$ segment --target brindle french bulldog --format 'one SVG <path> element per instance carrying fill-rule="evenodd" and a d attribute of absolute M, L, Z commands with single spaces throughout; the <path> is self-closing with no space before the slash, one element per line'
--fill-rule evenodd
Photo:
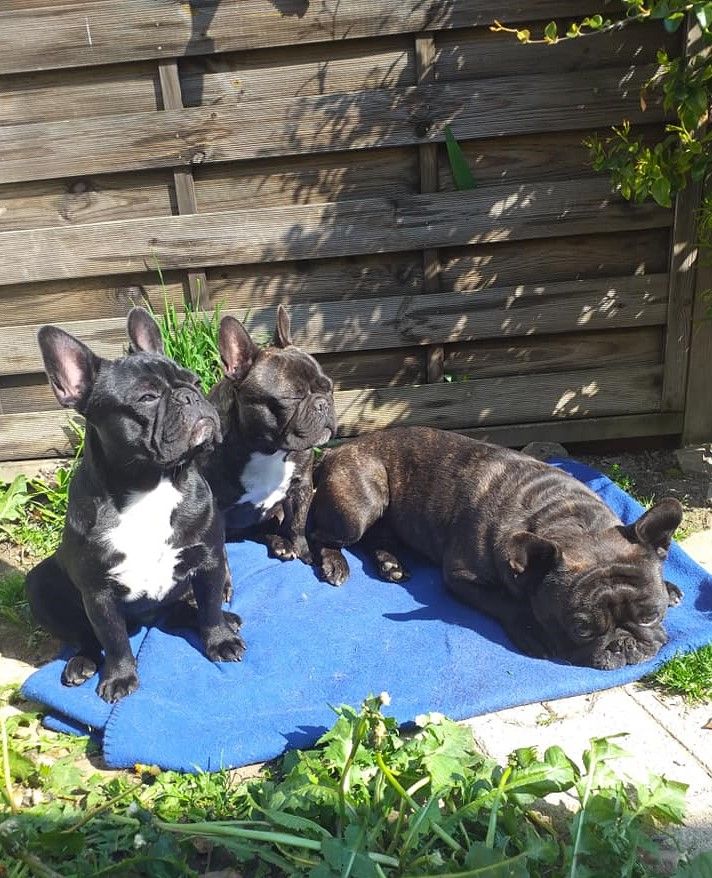
<path fill-rule="evenodd" d="M 312 473 L 315 447 L 331 439 L 336 429 L 332 383 L 314 358 L 292 343 L 289 316 L 280 304 L 272 344 L 262 349 L 252 339 L 242 324 L 232 316 L 223 317 L 220 328 L 219 346 L 226 377 L 211 391 L 209 398 L 219 413 L 224 441 L 205 462 L 205 471 L 220 508 L 225 513 L 228 538 L 250 535 L 266 543 L 272 554 L 281 559 L 299 558 L 309 564 L 311 560 L 305 536 L 306 519 L 313 492 Z"/>
<path fill-rule="evenodd" d="M 651 659 L 668 639 L 662 625 L 666 609 L 682 600 L 679 588 L 663 580 L 662 563 L 683 513 L 679 501 L 666 497 L 626 527 L 596 494 L 569 474 L 522 454 L 455 434 L 428 428 L 395 428 L 364 436 L 327 451 L 319 467 L 309 529 L 322 577 L 336 586 L 348 579 L 348 565 L 340 550 L 368 535 L 381 578 L 400 582 L 409 576 L 394 551 L 394 538 L 441 564 L 446 585 L 460 599 L 499 620 L 516 646 L 528 654 L 609 670 Z"/>

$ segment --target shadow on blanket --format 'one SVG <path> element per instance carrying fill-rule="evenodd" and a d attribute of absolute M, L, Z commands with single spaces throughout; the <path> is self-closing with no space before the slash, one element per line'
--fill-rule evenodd
<path fill-rule="evenodd" d="M 102 740 L 105 761 L 112 767 L 129 767 L 137 762 L 181 770 L 213 770 L 271 759 L 291 747 L 309 747 L 334 720 L 329 704 L 358 703 L 368 694 L 386 690 L 392 695 L 392 714 L 403 723 L 420 714 L 434 709 L 458 719 L 525 703 L 590 692 L 638 679 L 679 651 L 688 651 L 711 641 L 712 578 L 677 547 L 672 547 L 665 575 L 685 591 L 683 603 L 669 612 L 666 625 L 671 639 L 654 661 L 612 672 L 573 667 L 520 655 L 510 644 L 498 624 L 454 600 L 446 593 L 438 570 L 421 562 L 412 568 L 413 577 L 405 587 L 374 580 L 369 564 L 351 554 L 352 579 L 337 590 L 317 581 L 311 569 L 296 561 L 284 564 L 268 558 L 264 547 L 250 542 L 227 546 L 235 587 L 232 609 L 242 614 L 248 651 L 242 664 L 212 664 L 201 653 L 197 637 L 155 628 L 138 632 L 132 640 L 141 682 L 139 690 L 111 708 L 95 695 L 96 679 L 72 690 L 60 685 L 61 661 L 49 663 L 26 681 L 23 694 L 50 707 L 46 725 L 76 733 L 90 731 Z M 595 489 L 628 522 L 638 517 L 642 508 L 608 479 L 578 463 L 556 462 Z"/>

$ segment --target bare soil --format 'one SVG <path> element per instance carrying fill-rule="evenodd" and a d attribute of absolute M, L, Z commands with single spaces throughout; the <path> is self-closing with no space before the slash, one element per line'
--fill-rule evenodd
<path fill-rule="evenodd" d="M 711 478 L 699 475 L 686 475 L 680 468 L 672 450 L 652 450 L 608 455 L 575 455 L 579 460 L 609 475 L 619 476 L 628 477 L 633 483 L 629 491 L 640 500 L 658 500 L 665 496 L 673 496 L 682 503 L 685 512 L 680 535 L 688 536 L 696 532 L 712 528 L 712 507 L 706 505 L 706 498 Z"/>

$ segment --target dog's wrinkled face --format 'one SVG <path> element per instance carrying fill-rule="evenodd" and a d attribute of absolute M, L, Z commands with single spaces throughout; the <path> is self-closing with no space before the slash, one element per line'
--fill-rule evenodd
<path fill-rule="evenodd" d="M 649 510 L 630 526 L 613 527 L 600 533 L 578 537 L 561 546 L 525 533 L 514 535 L 510 565 L 522 578 L 548 654 L 573 664 L 605 669 L 613 669 L 646 661 L 655 656 L 668 639 L 662 624 L 667 609 L 681 600 L 681 592 L 663 579 L 662 566 L 674 532 L 682 519 L 682 508 L 676 500 L 667 497 Z"/>
<path fill-rule="evenodd" d="M 69 334 L 55 327 L 47 326 L 40 330 L 39 343 L 50 383 L 60 403 L 78 410 L 93 428 L 108 459 L 118 465 L 149 464 L 168 469 L 185 462 L 199 449 L 220 441 L 220 426 L 216 411 L 203 395 L 196 376 L 164 356 L 158 326 L 144 309 L 134 308 L 127 319 L 131 354 L 115 361 L 109 361 L 96 356 L 89 348 Z"/>
<path fill-rule="evenodd" d="M 277 325 L 272 345 L 262 350 L 255 344 L 239 321 L 229 316 L 223 317 L 220 330 L 220 350 L 226 374 L 239 392 L 235 415 L 239 420 L 240 433 L 250 437 L 261 452 L 268 453 L 305 450 L 323 444 L 332 438 L 336 430 L 332 382 L 324 373 L 315 359 L 292 344 L 286 311 L 279 306 Z"/>

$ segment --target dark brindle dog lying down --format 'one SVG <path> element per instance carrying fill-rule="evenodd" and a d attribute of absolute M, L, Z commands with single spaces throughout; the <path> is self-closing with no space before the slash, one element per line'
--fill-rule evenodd
<path fill-rule="evenodd" d="M 397 428 L 362 437 L 327 452 L 319 470 L 310 531 L 323 578 L 336 586 L 348 579 L 348 564 L 338 548 L 353 545 L 366 534 L 382 578 L 396 582 L 408 577 L 394 552 L 394 537 L 441 565 L 446 585 L 458 598 L 499 620 L 516 646 L 528 654 L 604 669 L 613 669 L 651 659 L 668 639 L 662 625 L 667 608 L 681 601 L 681 592 L 662 578 L 662 562 L 682 516 L 682 507 L 674 498 L 663 499 L 632 524 L 625 526 L 594 492 L 568 474 L 525 455 L 507 449 L 431 428 Z"/>

